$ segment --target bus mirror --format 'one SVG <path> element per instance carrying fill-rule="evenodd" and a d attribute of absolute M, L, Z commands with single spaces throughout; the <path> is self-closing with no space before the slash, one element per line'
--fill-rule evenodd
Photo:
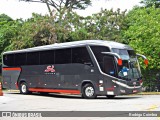
<path fill-rule="evenodd" d="M 122 66 L 122 59 L 118 59 L 118 65 L 121 66 Z"/>
<path fill-rule="evenodd" d="M 135 55 L 142 57 L 144 60 L 145 65 L 148 66 L 148 60 L 147 59 L 144 55 L 138 54 Z"/>
<path fill-rule="evenodd" d="M 148 65 L 148 60 L 146 59 L 145 58 L 144 62 L 147 67 Z"/>

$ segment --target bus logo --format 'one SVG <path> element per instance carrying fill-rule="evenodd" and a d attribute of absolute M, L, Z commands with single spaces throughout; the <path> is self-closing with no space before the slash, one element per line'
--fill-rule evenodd
<path fill-rule="evenodd" d="M 133 82 L 133 85 L 136 85 L 136 82 Z"/>
<path fill-rule="evenodd" d="M 46 70 L 44 71 L 48 73 L 49 72 L 53 73 L 54 71 L 55 73 L 54 65 L 51 66 L 50 64 L 49 66 L 47 66 Z"/>

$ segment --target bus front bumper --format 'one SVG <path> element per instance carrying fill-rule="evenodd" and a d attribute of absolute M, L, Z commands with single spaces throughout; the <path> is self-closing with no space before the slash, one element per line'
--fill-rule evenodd
<path fill-rule="evenodd" d="M 121 82 L 117 81 L 112 81 L 115 83 L 114 87 L 114 91 L 113 92 L 109 91 L 107 91 L 108 96 L 109 95 L 111 94 L 118 95 L 123 95 L 134 94 L 138 93 L 142 91 L 142 86 L 130 86 Z"/>

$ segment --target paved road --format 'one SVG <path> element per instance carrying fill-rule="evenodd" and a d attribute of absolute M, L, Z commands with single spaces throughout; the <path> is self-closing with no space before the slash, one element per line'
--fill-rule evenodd
<path fill-rule="evenodd" d="M 0 111 L 160 111 L 160 95 L 147 95 L 143 96 L 139 95 L 129 96 L 119 96 L 114 99 L 108 99 L 104 96 L 105 97 L 99 97 L 96 99 L 84 99 L 79 96 L 68 96 L 52 94 L 45 96 L 40 95 L 38 94 L 26 95 L 22 95 L 16 92 L 6 92 L 5 91 L 4 96 L 0 96 Z M 93 119 L 95 120 L 100 119 L 106 119 L 103 117 L 104 118 L 99 118 L 95 117 L 97 118 L 84 118 L 88 120 Z M 160 118 L 158 117 L 154 117 L 153 120 L 160 120 Z M 71 120 L 76 118 L 67 118 Z M 4 120 L 3 116 L 0 120 Z M 131 117 L 125 119 L 127 119 L 127 120 L 131 119 Z M 141 119 L 136 117 L 136 120 Z M 65 119 L 63 118 L 55 118 L 58 119 Z M 143 118 L 147 120 L 149 118 Z M 114 119 L 118 119 L 116 118 L 111 118 Z M 78 118 L 81 119 L 83 118 Z"/>

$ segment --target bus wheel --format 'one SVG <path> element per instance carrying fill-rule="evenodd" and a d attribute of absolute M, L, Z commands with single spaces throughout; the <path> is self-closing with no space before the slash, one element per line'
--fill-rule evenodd
<path fill-rule="evenodd" d="M 20 85 L 20 93 L 23 94 L 29 94 L 31 92 L 28 91 L 28 87 L 26 82 L 22 82 Z"/>
<path fill-rule="evenodd" d="M 108 100 L 109 99 L 112 99 L 116 96 L 114 95 L 107 95 Z"/>
<path fill-rule="evenodd" d="M 82 95 L 84 98 L 91 99 L 96 98 L 95 90 L 92 84 L 85 84 L 82 89 Z"/>

